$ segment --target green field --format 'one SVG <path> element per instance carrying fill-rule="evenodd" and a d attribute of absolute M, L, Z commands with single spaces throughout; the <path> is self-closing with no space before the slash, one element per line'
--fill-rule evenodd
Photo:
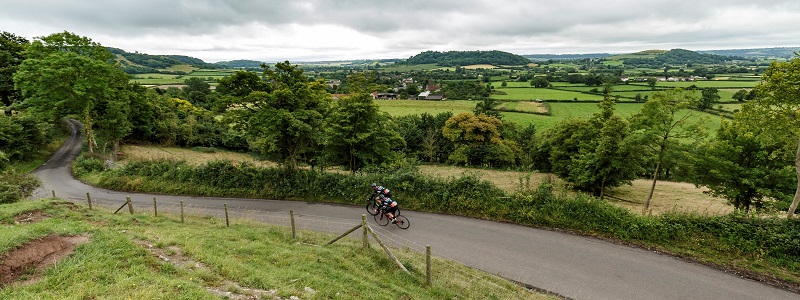
<path fill-rule="evenodd" d="M 421 114 L 426 112 L 432 115 L 435 115 L 444 112 L 450 111 L 456 114 L 464 112 L 472 112 L 478 102 L 479 101 L 459 100 L 433 101 L 418 100 L 376 100 L 375 103 L 379 105 L 381 110 L 387 112 L 394 117 L 416 114 Z"/>
<path fill-rule="evenodd" d="M 550 89 L 534 88 L 497 88 L 494 90 L 505 92 L 507 95 L 492 95 L 492 99 L 507 100 L 533 100 L 537 99 L 548 100 L 572 100 L 576 99 L 581 100 L 602 100 L 604 96 L 600 95 L 585 94 L 578 92 Z"/>
<path fill-rule="evenodd" d="M 748 81 L 726 80 L 704 80 L 702 81 L 691 81 L 675 82 L 661 81 L 657 82 L 656 87 L 681 87 L 686 88 L 694 85 L 700 88 L 712 87 L 715 88 L 753 88 L 760 82 L 756 81 Z M 647 83 L 638 83 L 634 84 L 647 87 Z"/>

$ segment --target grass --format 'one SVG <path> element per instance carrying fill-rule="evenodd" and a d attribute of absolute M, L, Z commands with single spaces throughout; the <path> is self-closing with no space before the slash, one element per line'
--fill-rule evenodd
<path fill-rule="evenodd" d="M 497 88 L 494 90 L 505 92 L 507 95 L 492 95 L 492 98 L 502 100 L 533 100 L 537 99 L 548 100 L 572 100 L 576 99 L 581 100 L 602 100 L 604 96 L 600 95 L 586 94 L 578 92 L 552 89 L 534 88 L 530 87 L 528 88 Z"/>
<path fill-rule="evenodd" d="M 224 221 L 210 216 L 188 216 L 184 224 L 175 215 L 115 215 L 104 209 L 89 210 L 52 199 L 43 199 L 3 205 L 0 211 L 0 253 L 4 253 L 25 243 L 50 234 L 63 236 L 88 235 L 90 241 L 78 247 L 69 257 L 46 270 L 39 281 L 29 284 L 12 284 L 0 290 L 0 299 L 220 299 L 215 293 L 233 292 L 245 296 L 247 289 L 257 289 L 284 298 L 295 296 L 306 299 L 556 299 L 555 297 L 531 292 L 500 278 L 435 257 L 432 261 L 432 287 L 424 288 L 425 256 L 407 249 L 392 249 L 394 253 L 411 273 L 407 274 L 398 270 L 376 244 L 366 250 L 361 249 L 361 240 L 345 238 L 330 246 L 321 246 L 335 235 L 300 230 L 297 241 L 292 239 L 291 230 L 285 227 L 267 225 L 241 218 L 234 218 L 229 228 Z M 35 223 L 13 225 L 13 215 L 34 210 L 44 211 L 50 217 Z M 391 282 L 379 279 L 392 278 Z M 169 257 L 168 261 L 158 257 Z"/>
<path fill-rule="evenodd" d="M 378 100 L 374 102 L 379 105 L 380 109 L 395 117 L 416 114 L 421 114 L 426 112 L 432 115 L 435 115 L 442 112 L 450 111 L 456 114 L 464 112 L 472 112 L 477 102 L 478 101 L 462 100 L 431 101 L 423 100 Z"/>

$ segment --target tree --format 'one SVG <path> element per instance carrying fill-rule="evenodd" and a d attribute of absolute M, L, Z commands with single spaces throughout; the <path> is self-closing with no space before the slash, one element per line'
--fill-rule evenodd
<path fill-rule="evenodd" d="M 327 110 L 327 100 L 331 97 L 325 90 L 325 86 L 320 82 L 308 82 L 302 69 L 286 61 L 281 63 L 276 63 L 274 70 L 262 63 L 270 92 L 252 92 L 235 104 L 242 108 L 233 112 L 238 118 L 239 124 L 247 134 L 250 147 L 278 160 L 290 170 L 295 171 L 299 169 L 298 163 L 306 152 L 310 152 L 320 147 L 322 140 L 321 129 L 324 123 L 324 116 Z"/>
<path fill-rule="evenodd" d="M 666 156 L 683 140 L 701 139 L 705 134 L 703 124 L 692 122 L 695 111 L 688 109 L 696 100 L 693 93 L 680 89 L 669 91 L 655 93 L 651 99 L 645 103 L 641 110 L 631 118 L 631 126 L 633 131 L 631 138 L 634 143 L 645 147 L 648 155 L 655 165 L 652 177 L 652 183 L 643 207 L 643 215 L 648 210 L 659 175 Z"/>
<path fill-rule="evenodd" d="M 732 97 L 734 99 L 738 101 L 739 102 L 743 102 L 746 98 L 748 93 L 745 89 L 741 89 L 735 93 Z"/>
<path fill-rule="evenodd" d="M 701 97 L 697 105 L 697 108 L 702 111 L 712 108 L 713 104 L 718 102 L 721 98 L 718 93 L 719 92 L 717 88 L 705 88 L 702 90 Z"/>
<path fill-rule="evenodd" d="M 93 152 L 96 145 L 94 125 L 96 118 L 111 118 L 105 115 L 103 108 L 127 104 L 106 105 L 111 102 L 127 99 L 122 94 L 128 89 L 128 76 L 114 64 L 112 54 L 102 46 L 87 38 L 64 32 L 40 38 L 32 43 L 26 50 L 27 59 L 22 63 L 13 80 L 25 98 L 23 105 L 53 121 L 68 115 L 80 115 L 83 123 L 89 151 Z M 114 117 L 126 117 L 119 114 L 113 114 Z"/>
<path fill-rule="evenodd" d="M 743 105 L 740 117 L 746 122 L 761 130 L 756 132 L 760 142 L 766 149 L 776 145 L 780 150 L 773 155 L 782 155 L 788 157 L 792 157 L 795 163 L 796 181 L 797 186 L 794 197 L 787 212 L 788 217 L 794 217 L 800 198 L 800 87 L 800 54 L 796 53 L 794 58 L 786 62 L 773 62 L 763 75 L 762 82 L 754 89 L 756 97 L 753 101 L 748 102 Z"/>
<path fill-rule="evenodd" d="M 715 139 L 697 148 L 697 153 L 693 155 L 691 166 L 693 166 L 692 181 L 699 186 L 707 186 L 711 195 L 727 199 L 737 210 L 749 211 L 751 207 L 762 208 L 767 198 L 785 198 L 792 189 L 791 180 L 793 175 L 785 157 L 772 155 L 780 148 L 773 145 L 765 147 L 753 130 L 759 131 L 739 119 L 732 122 L 723 121 L 718 131 Z"/>
<path fill-rule="evenodd" d="M 545 77 L 541 76 L 537 76 L 532 79 L 530 85 L 536 88 L 546 88 L 550 86 L 550 83 Z"/>
<path fill-rule="evenodd" d="M 491 98 L 486 98 L 482 101 L 477 103 L 473 111 L 474 114 L 477 115 L 485 114 L 485 115 L 494 117 L 498 119 L 502 120 L 502 116 L 496 109 L 496 107 L 503 103 Z"/>
<path fill-rule="evenodd" d="M 636 149 L 627 139 L 630 132 L 628 122 L 614 113 L 614 102 L 607 97 L 599 105 L 601 111 L 595 114 L 589 119 L 570 119 L 559 123 L 544 133 L 542 143 L 538 145 L 536 156 L 548 156 L 549 160 L 549 169 L 558 176 L 574 185 L 578 189 L 590 191 L 597 196 L 603 197 L 605 189 L 629 183 L 634 179 L 641 168 Z"/>
<path fill-rule="evenodd" d="M 500 119 L 490 116 L 484 114 L 476 115 L 472 113 L 461 113 L 449 118 L 442 129 L 442 135 L 457 144 L 456 149 L 449 155 L 449 160 L 456 163 L 461 163 L 469 165 L 491 164 L 498 165 L 509 165 L 515 162 L 516 156 L 520 151 L 519 147 L 512 141 L 504 140 L 501 135 L 503 123 Z"/>
<path fill-rule="evenodd" d="M 647 78 L 647 83 L 649 87 L 653 90 L 655 90 L 656 84 L 657 86 L 658 80 L 654 77 L 651 77 Z"/>
<path fill-rule="evenodd" d="M 14 87 L 13 74 L 17 71 L 19 66 L 25 58 L 24 49 L 29 43 L 27 39 L 20 37 L 8 32 L 0 32 L 0 104 L 7 106 L 5 113 L 11 116 L 11 110 L 9 107 L 14 103 L 20 100 L 19 91 Z"/>
<path fill-rule="evenodd" d="M 370 94 L 361 93 L 353 96 L 343 98 L 335 103 L 327 119 L 325 133 L 325 154 L 327 161 L 338 164 L 345 164 L 350 172 L 355 172 L 365 165 L 383 163 L 391 160 L 393 155 L 392 149 L 402 148 L 405 143 L 396 130 L 387 112 L 381 112 Z"/>

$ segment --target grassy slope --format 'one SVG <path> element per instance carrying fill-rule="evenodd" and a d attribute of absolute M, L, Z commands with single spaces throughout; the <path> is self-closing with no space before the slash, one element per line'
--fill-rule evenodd
<path fill-rule="evenodd" d="M 208 290 L 245 294 L 243 288 L 273 290 L 280 297 L 298 296 L 303 299 L 511 299 L 554 299 L 554 297 L 529 292 L 511 283 L 442 259 L 433 258 L 433 286 L 424 289 L 425 257 L 413 251 L 394 249 L 396 255 L 412 273 L 406 274 L 398 270 L 375 243 L 369 250 L 361 250 L 361 240 L 345 239 L 329 246 L 319 246 L 332 239 L 333 235 L 300 231 L 298 241 L 292 240 L 291 229 L 265 225 L 243 219 L 233 219 L 231 227 L 226 227 L 224 221 L 212 217 L 190 216 L 184 225 L 177 216 L 113 215 L 107 210 L 89 210 L 49 199 L 41 199 L 0 206 L 0 253 L 4 253 L 29 241 L 51 234 L 63 236 L 84 234 L 90 237 L 89 242 L 80 246 L 66 259 L 47 269 L 40 281 L 27 285 L 12 285 L 0 290 L 0 299 L 219 299 Z M 14 215 L 35 210 L 44 211 L 51 217 L 31 224 L 14 224 Z M 157 253 L 170 257 L 170 261 L 159 260 Z"/>

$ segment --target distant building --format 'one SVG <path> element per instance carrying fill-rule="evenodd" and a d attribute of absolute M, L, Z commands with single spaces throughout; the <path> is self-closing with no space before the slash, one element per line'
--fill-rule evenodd
<path fill-rule="evenodd" d="M 420 93 L 417 97 L 418 100 L 442 100 L 446 99 L 444 95 L 445 94 L 432 94 L 431 91 L 427 91 Z"/>
<path fill-rule="evenodd" d="M 373 99 L 380 100 L 394 100 L 398 99 L 399 95 L 394 93 L 383 93 L 373 92 L 371 94 L 373 98 Z"/>

